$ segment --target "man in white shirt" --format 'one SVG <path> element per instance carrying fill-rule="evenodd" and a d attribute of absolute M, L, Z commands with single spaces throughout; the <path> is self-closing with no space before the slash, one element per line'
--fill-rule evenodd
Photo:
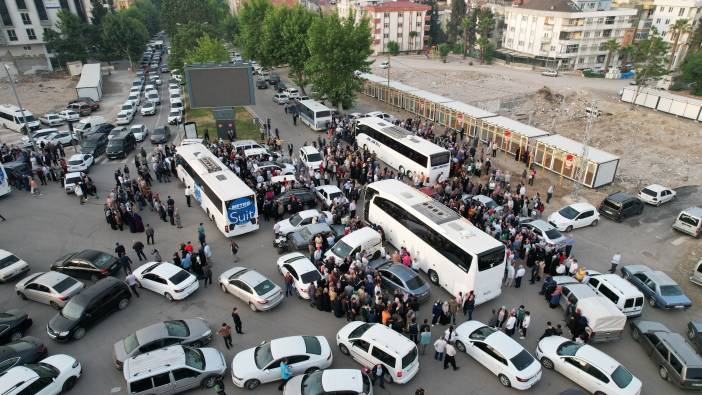
<path fill-rule="evenodd" d="M 442 361 L 447 348 L 447 343 L 442 336 L 436 340 L 434 344 L 435 352 L 435 359 L 439 361 Z"/>
<path fill-rule="evenodd" d="M 505 333 L 509 336 L 511 337 L 515 332 L 516 321 L 516 317 L 514 314 L 510 314 L 510 315 L 505 324 Z"/>
<path fill-rule="evenodd" d="M 611 268 L 609 272 L 611 273 L 615 273 L 618 266 L 621 260 L 621 256 L 620 252 L 616 252 L 612 258 L 611 261 Z"/>
<path fill-rule="evenodd" d="M 458 370 L 458 368 L 455 361 L 456 350 L 452 343 L 447 343 L 445 349 L 446 355 L 444 359 L 444 369 L 448 369 L 449 363 L 453 368 L 453 370 Z"/>

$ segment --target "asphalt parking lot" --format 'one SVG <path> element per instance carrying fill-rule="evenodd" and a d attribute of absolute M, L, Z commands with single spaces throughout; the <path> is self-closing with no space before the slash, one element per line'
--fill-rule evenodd
<path fill-rule="evenodd" d="M 22 300 L 15 295 L 14 283 L 0 285 L 3 309 L 18 308 L 29 312 L 35 323 L 26 333 L 44 340 L 51 354 L 62 353 L 74 356 L 83 363 L 84 373 L 71 394 L 96 394 L 125 393 L 122 373 L 114 368 L 111 355 L 113 343 L 140 328 L 161 320 L 200 317 L 207 319 L 213 329 L 225 322 L 231 323 L 230 310 L 235 306 L 240 308 L 244 335 L 233 335 L 233 350 L 226 350 L 222 339 L 216 337 L 211 345 L 222 351 L 229 365 L 236 352 L 256 345 L 263 340 L 292 335 L 325 335 L 334 348 L 334 368 L 359 368 L 352 359 L 341 354 L 335 346 L 335 334 L 346 322 L 312 308 L 300 300 L 291 297 L 270 312 L 252 313 L 243 303 L 214 286 L 200 289 L 184 301 L 170 303 L 165 298 L 143 290 L 140 298 L 132 298 L 130 306 L 90 329 L 82 340 L 65 344 L 53 343 L 46 334 L 46 323 L 56 312 L 49 306 Z M 0 246 L 15 253 L 30 263 L 33 272 L 47 270 L 50 264 L 65 254 L 87 248 L 112 252 L 116 241 L 126 245 L 133 261 L 138 265 L 136 254 L 129 248 L 136 238 L 145 241 L 145 235 L 111 230 L 103 215 L 102 200 L 91 199 L 81 206 L 75 196 L 65 194 L 58 184 L 41 187 L 42 195 L 34 198 L 24 191 L 14 191 L 0 201 L 0 211 L 8 220 L 0 224 Z M 679 191 L 677 200 L 659 208 L 647 206 L 642 216 L 620 224 L 602 218 L 598 227 L 576 230 L 571 234 L 576 243 L 573 251 L 583 266 L 602 271 L 609 268 L 609 260 L 616 250 L 623 254 L 622 264 L 645 263 L 672 273 L 682 273 L 678 267 L 699 242 L 672 230 L 669 226 L 680 209 L 700 203 L 698 187 L 689 187 Z M 233 265 L 227 241 L 206 218 L 201 208 L 186 208 L 182 185 L 174 181 L 162 184 L 155 182 L 153 189 L 162 196 L 173 196 L 181 214 L 184 228 L 180 230 L 159 220 L 157 215 L 147 209 L 142 213 L 145 222 L 156 227 L 156 248 L 167 261 L 181 242 L 197 240 L 197 223 L 204 222 L 208 241 L 213 250 L 213 279 Z M 405 386 L 389 385 L 380 394 L 410 394 L 420 385 L 428 394 L 506 394 L 514 391 L 503 388 L 491 373 L 464 355 L 457 355 L 458 371 L 446 370 L 429 354 L 420 357 L 420 373 Z M 524 304 L 532 313 L 532 323 L 527 340 L 517 340 L 532 353 L 548 319 L 557 324 L 562 318 L 562 309 L 551 310 L 538 292 L 541 284 L 531 285 L 527 283 L 520 289 L 504 289 L 501 297 L 477 308 L 474 318 L 487 323 L 492 309 L 504 305 L 510 308 Z M 615 342 L 596 346 L 622 363 L 643 382 L 645 394 L 682 393 L 671 384 L 661 380 L 653 363 L 632 339 L 627 328 L 623 338 Z M 272 223 L 263 222 L 259 231 L 236 238 L 240 248 L 238 265 L 255 268 L 281 285 L 283 280 L 274 267 L 278 254 L 273 245 Z M 270 118 L 273 128 L 279 127 L 286 144 L 292 142 L 296 149 L 318 136 L 300 123 L 296 128 L 280 106 L 271 101 L 272 90 L 256 90 L 257 104 L 252 108 L 261 119 Z M 682 333 L 688 320 L 701 318 L 699 304 L 685 312 L 664 312 L 645 305 L 643 319 L 657 320 Z M 128 164 L 133 171 L 133 155 L 124 160 L 109 161 L 103 158 L 90 172 L 102 199 L 112 186 L 114 169 Z M 555 372 L 545 371 L 540 382 L 531 391 L 553 395 L 576 385 Z M 132 123 L 145 123 L 150 130 L 165 123 L 168 106 L 167 82 L 163 81 L 161 106 L 157 115 L 145 118 L 138 115 Z M 265 384 L 252 392 L 263 394 L 277 394 L 277 384 Z M 225 381 L 228 394 L 248 392 L 234 387 L 228 376 Z M 421 318 L 430 318 L 431 305 L 424 304 L 417 315 Z M 434 286 L 432 299 L 446 299 L 448 294 Z M 446 328 L 438 326 L 432 329 L 434 340 Z M 695 286 L 684 285 L 688 293 L 700 291 Z M 357 110 L 368 111 L 367 103 L 362 102 Z M 191 393 L 215 393 L 212 389 Z M 147 140 L 143 144 L 148 152 L 151 147 Z M 124 99 L 129 89 L 124 87 Z"/>

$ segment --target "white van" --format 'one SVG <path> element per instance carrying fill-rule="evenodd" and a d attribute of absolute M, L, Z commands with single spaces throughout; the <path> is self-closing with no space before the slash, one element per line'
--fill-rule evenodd
<path fill-rule="evenodd" d="M 74 127 L 74 131 L 77 133 L 88 133 L 93 127 L 101 125 L 107 123 L 103 116 L 90 116 L 92 117 L 87 117 L 79 121 Z"/>
<path fill-rule="evenodd" d="M 644 295 L 634 285 L 615 274 L 602 274 L 590 273 L 586 279 L 587 283 L 598 295 L 606 297 L 616 305 L 618 309 L 624 313 L 628 318 L 639 317 L 642 313 L 644 302 Z"/>
<path fill-rule="evenodd" d="M 160 349 L 133 357 L 124 361 L 123 374 L 126 384 L 127 395 L 135 395 L 176 394 L 195 388 L 213 388 L 217 379 L 222 377 L 226 369 L 226 363 L 222 354 L 214 348 L 193 348 L 179 345 Z"/>
<path fill-rule="evenodd" d="M 376 231 L 369 227 L 364 227 L 353 232 L 345 236 L 334 244 L 335 245 L 325 253 L 325 258 L 332 256 L 338 264 L 342 263 L 346 257 L 352 256 L 359 252 L 366 251 L 373 259 L 378 258 L 381 254 L 383 249 L 381 235 Z"/>
<path fill-rule="evenodd" d="M 691 207 L 684 210 L 678 215 L 672 227 L 677 230 L 699 238 L 702 233 L 702 208 L 698 207 Z"/>
<path fill-rule="evenodd" d="M 399 333 L 379 323 L 367 323 L 360 321 L 354 321 L 341 328 L 337 334 L 337 344 L 343 354 L 352 356 L 358 362 L 369 369 L 381 364 L 394 383 L 403 384 L 411 380 L 417 373 L 419 369 L 418 349 L 415 343 Z"/>
<path fill-rule="evenodd" d="M 0 105 L 0 126 L 19 132 L 23 132 L 23 128 L 25 128 L 27 132 L 39 129 L 40 127 L 40 121 L 29 111 L 25 109 L 21 109 L 14 105 Z"/>

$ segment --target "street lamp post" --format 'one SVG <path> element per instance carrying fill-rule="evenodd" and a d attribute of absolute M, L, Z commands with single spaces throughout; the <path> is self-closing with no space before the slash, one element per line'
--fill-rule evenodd
<path fill-rule="evenodd" d="M 34 148 L 34 140 L 27 126 L 26 118 L 24 112 L 24 110 L 19 97 L 16 90 L 15 86 L 14 81 L 10 73 L 9 67 L 5 64 L 3 64 L 4 67 L 13 92 L 17 102 L 23 121 L 25 121 L 23 127 L 22 127 L 27 134 L 31 144 Z"/>
<path fill-rule="evenodd" d="M 388 51 L 387 60 L 387 67 L 386 71 L 387 79 L 387 84 L 389 88 L 390 84 L 390 54 Z"/>

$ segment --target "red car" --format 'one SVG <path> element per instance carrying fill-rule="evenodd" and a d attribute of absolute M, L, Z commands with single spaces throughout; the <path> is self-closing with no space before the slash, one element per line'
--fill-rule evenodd
<path fill-rule="evenodd" d="M 81 102 L 89 105 L 92 111 L 95 111 L 100 108 L 100 107 L 99 103 L 93 100 L 92 98 L 88 97 L 77 97 L 79 98 L 73 100 L 69 102 L 69 105 Z"/>

